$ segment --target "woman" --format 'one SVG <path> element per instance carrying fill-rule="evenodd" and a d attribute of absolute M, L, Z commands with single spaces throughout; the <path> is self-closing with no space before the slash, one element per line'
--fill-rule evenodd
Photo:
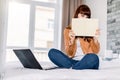
<path fill-rule="evenodd" d="M 69 25 L 69 26 L 65 28 L 64 33 L 64 38 L 65 50 L 66 52 L 64 53 L 56 49 L 51 49 L 48 54 L 49 57 L 51 61 L 59 67 L 62 68 L 70 68 L 78 70 L 85 69 L 98 69 L 99 67 L 99 59 L 97 55 L 97 53 L 98 53 L 100 49 L 100 45 L 97 39 L 97 37 L 99 34 L 99 30 L 96 30 L 96 34 L 95 35 L 97 36 L 93 37 L 75 37 L 75 35 L 73 31 L 71 29 L 71 25 Z M 86 5 L 80 5 L 77 9 L 74 15 L 74 18 L 91 18 L 91 12 L 88 6 Z"/>

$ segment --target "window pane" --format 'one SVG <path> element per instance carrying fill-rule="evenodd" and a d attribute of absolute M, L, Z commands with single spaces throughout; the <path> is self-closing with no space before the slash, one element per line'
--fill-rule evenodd
<path fill-rule="evenodd" d="M 38 61 L 50 61 L 48 57 L 48 51 L 42 50 L 34 50 L 33 54 L 34 52 L 34 55 Z"/>
<path fill-rule="evenodd" d="M 29 23 L 30 9 L 30 5 L 17 3 L 15 2 L 10 2 L 9 4 L 8 19 L 8 27 L 7 42 L 7 46 L 28 46 L 28 38 L 29 34 L 28 36 L 29 28 Z"/>
<path fill-rule="evenodd" d="M 56 3 L 57 0 L 34 0 L 32 1 L 36 1 L 45 2 Z"/>
<path fill-rule="evenodd" d="M 49 48 L 53 47 L 54 33 L 54 18 L 55 12 L 54 8 L 50 8 L 46 7 L 37 6 L 36 9 L 35 24 L 35 47 L 45 48 Z"/>

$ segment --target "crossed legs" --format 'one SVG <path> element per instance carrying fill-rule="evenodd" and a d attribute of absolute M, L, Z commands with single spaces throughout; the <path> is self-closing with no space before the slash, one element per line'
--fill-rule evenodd
<path fill-rule="evenodd" d="M 56 49 L 51 49 L 48 54 L 50 60 L 59 67 L 62 68 L 71 68 L 72 66 L 72 69 L 78 69 L 76 70 L 85 69 L 98 69 L 99 65 L 99 59 L 97 55 L 92 53 L 90 54 L 86 54 L 80 61 L 76 60 L 74 60 L 70 58 L 62 52 Z"/>

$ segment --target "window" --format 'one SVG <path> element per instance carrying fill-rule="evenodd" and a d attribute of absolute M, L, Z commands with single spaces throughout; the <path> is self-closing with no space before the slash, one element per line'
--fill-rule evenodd
<path fill-rule="evenodd" d="M 54 26 L 55 24 L 59 19 L 60 18 L 56 16 L 59 15 L 56 9 L 57 9 L 59 5 L 55 5 L 58 4 L 57 1 L 58 0 L 31 0 L 25 1 L 19 0 L 15 2 L 11 0 L 9 2 L 8 19 L 8 23 L 7 40 L 7 50 L 6 48 L 7 56 L 7 62 L 11 61 L 15 61 L 18 60 L 13 51 L 13 49 L 20 49 L 27 48 L 31 49 L 37 59 L 41 61 L 49 61 L 48 57 L 47 57 L 49 49 L 53 47 L 57 48 L 58 46 L 57 47 L 54 43 L 56 40 L 58 33 L 54 33 L 56 32 L 54 31 L 59 32 L 57 28 Z M 58 20 L 54 20 L 57 19 L 58 19 Z M 59 26 L 58 24 L 57 27 Z M 58 44 L 58 41 L 57 42 Z"/>
<path fill-rule="evenodd" d="M 50 29 L 50 27 L 54 27 L 54 24 L 53 26 L 54 22 L 55 10 L 54 8 L 50 8 L 46 7 L 36 6 L 36 10 L 35 23 L 35 45 L 34 43 L 35 47 L 47 48 L 52 47 L 53 47 L 52 44 L 53 46 L 54 36 L 54 28 Z M 51 42 L 52 45 L 48 47 L 46 46 L 50 43 L 47 42 Z M 47 20 L 54 20 L 50 23 L 51 22 Z M 53 24 L 51 25 L 52 22 Z"/>
<path fill-rule="evenodd" d="M 54 20 L 52 19 L 48 19 L 48 29 L 52 29 L 51 30 L 55 28 L 53 27 L 54 25 Z"/>
<path fill-rule="evenodd" d="M 27 47 L 28 45 L 28 37 L 29 33 L 28 35 L 29 31 L 29 23 L 30 9 L 30 5 L 26 4 L 22 4 L 14 2 L 10 2 L 9 5 L 9 9 L 8 13 L 9 11 L 8 16 L 8 32 L 7 36 L 8 34 L 7 39 L 7 46 L 18 46 Z"/>
<path fill-rule="evenodd" d="M 16 57 L 12 50 L 12 48 L 28 48 L 28 44 L 29 30 L 29 21 L 30 17 L 29 19 L 30 13 L 30 5 L 26 4 L 24 4 L 13 2 L 9 2 L 8 20 L 8 24 L 7 37 L 7 52 L 6 50 L 7 54 L 6 57 L 7 61 L 14 61 L 18 59 Z"/>

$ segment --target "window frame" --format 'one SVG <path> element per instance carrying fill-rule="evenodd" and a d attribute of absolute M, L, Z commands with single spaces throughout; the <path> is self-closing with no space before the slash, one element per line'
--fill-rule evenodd
<path fill-rule="evenodd" d="M 62 1 L 61 3 L 62 0 L 57 0 L 56 3 L 46 2 L 35 1 L 29 0 L 9 0 L 9 2 L 13 2 L 12 1 L 24 4 L 29 4 L 30 6 L 30 11 L 29 26 L 29 31 L 28 35 L 29 33 L 28 40 L 28 46 L 27 47 L 19 46 L 21 47 L 15 46 L 8 46 L 7 45 L 6 50 L 8 49 L 21 48 L 28 48 L 32 50 L 47 50 L 49 49 L 41 48 L 35 48 L 34 45 L 34 41 L 35 39 L 34 40 L 35 32 L 35 7 L 38 6 L 46 7 L 50 8 L 54 8 L 55 9 L 54 24 L 54 34 L 55 32 L 54 36 L 54 40 L 53 45 L 54 43 L 53 47 L 59 49 L 61 49 L 61 32 L 62 28 L 60 24 L 61 24 L 61 16 L 62 10 L 61 5 Z"/>

